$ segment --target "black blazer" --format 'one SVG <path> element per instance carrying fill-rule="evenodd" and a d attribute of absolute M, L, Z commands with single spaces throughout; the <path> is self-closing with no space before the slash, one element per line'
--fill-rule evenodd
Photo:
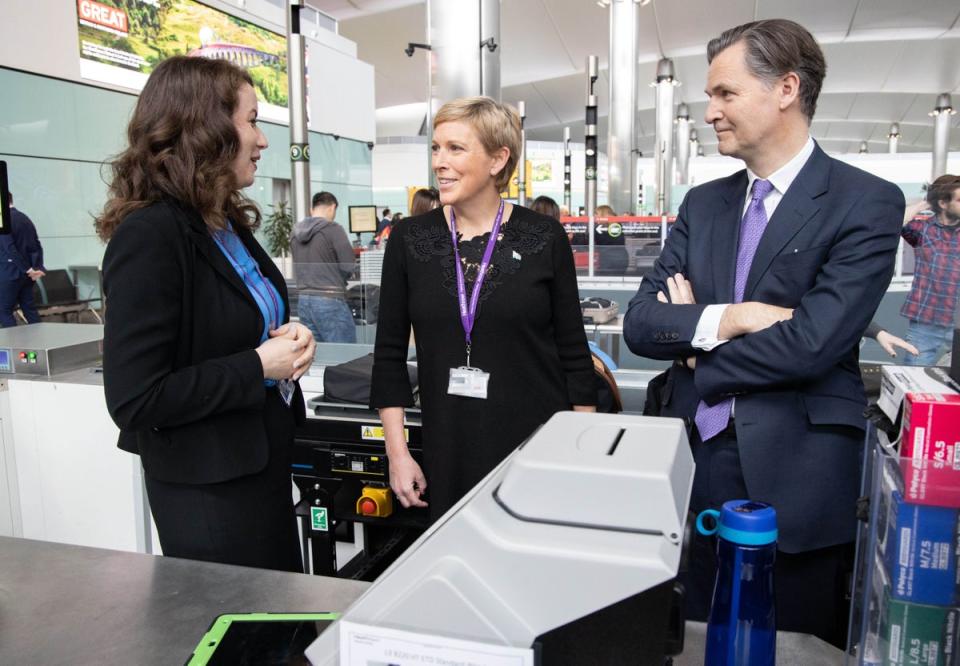
<path fill-rule="evenodd" d="M 706 304 L 732 303 L 738 238 L 748 179 L 745 171 L 693 188 L 684 200 L 675 225 L 655 266 L 645 277 L 625 316 L 624 337 L 631 350 L 646 357 L 672 360 L 697 355 L 695 372 L 676 365 L 671 369 L 671 395 L 660 414 L 682 417 L 691 425 L 700 398 L 710 404 L 736 396 L 735 420 L 742 470 L 751 499 L 772 502 L 778 513 L 781 549 L 794 553 L 851 541 L 855 531 L 854 505 L 857 494 L 866 402 L 858 364 L 859 341 L 880 302 L 892 275 L 904 208 L 904 196 L 897 186 L 829 157 L 817 146 L 774 212 L 757 249 L 746 284 L 744 299 L 795 309 L 792 319 L 756 333 L 742 336 L 705 353 L 691 346 L 696 325 Z M 692 282 L 697 305 L 659 304 L 657 291 L 667 293 L 666 278 L 680 272 Z"/>
<path fill-rule="evenodd" d="M 262 365 L 256 351 L 263 328 L 262 314 L 243 282 L 221 252 L 198 213 L 174 201 L 164 201 L 133 212 L 118 226 L 106 249 L 102 268 L 106 310 L 103 360 L 105 393 L 108 410 L 120 430 L 119 448 L 140 455 L 146 473 L 159 481 L 194 484 L 215 483 L 254 473 L 266 467 L 269 450 L 263 408 L 266 397 Z M 289 305 L 284 278 L 248 230 L 238 227 L 237 232 L 264 274 L 281 294 L 289 319 Z M 305 415 L 302 396 L 298 385 L 289 416 L 301 423 Z"/>

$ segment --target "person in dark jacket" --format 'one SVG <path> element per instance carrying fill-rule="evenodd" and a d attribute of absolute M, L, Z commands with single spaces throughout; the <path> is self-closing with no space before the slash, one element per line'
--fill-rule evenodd
<path fill-rule="evenodd" d="M 334 221 L 338 206 L 337 198 L 330 192 L 319 192 L 313 197 L 311 215 L 294 226 L 291 241 L 291 250 L 299 293 L 298 310 L 300 321 L 310 328 L 316 340 L 323 342 L 356 343 L 356 329 L 351 311 L 346 301 L 345 289 L 347 280 L 355 268 L 355 255 L 344 228 Z"/>
<path fill-rule="evenodd" d="M 810 136 L 810 125 L 827 68 L 823 51 L 807 29 L 787 19 L 766 19 L 729 29 L 708 43 L 706 122 L 714 126 L 721 154 L 744 160 L 746 169 L 690 189 L 658 259 L 644 277 L 623 321 L 624 341 L 636 355 L 674 361 L 660 415 L 685 419 L 696 468 L 689 508 L 697 513 L 740 498 L 770 503 L 776 508 L 778 533 L 775 569 L 777 629 L 815 635 L 842 648 L 846 644 L 848 577 L 852 567 L 867 402 L 859 365 L 859 342 L 886 290 L 893 272 L 904 208 L 903 192 L 895 185 L 828 156 Z M 688 549 L 689 565 L 683 577 L 687 619 L 707 620 L 717 571 L 715 540 L 695 534 Z"/>
<path fill-rule="evenodd" d="M 28 323 L 38 323 L 40 318 L 34 303 L 33 286 L 37 279 L 45 275 L 45 269 L 43 265 L 43 250 L 38 238 L 36 228 L 28 216 L 13 206 L 13 197 L 12 192 L 9 196 L 11 219 L 11 234 L 0 235 L 0 327 L 9 327 L 17 325 L 12 312 L 19 306 Z"/>
<path fill-rule="evenodd" d="M 258 208 L 239 191 L 254 184 L 257 162 L 268 141 L 257 125 L 257 99 L 249 73 L 227 61 L 178 56 L 159 63 L 142 89 L 127 130 L 128 145 L 113 162 L 108 200 L 96 224 L 99 236 L 108 242 L 103 262 L 105 313 L 103 379 L 107 409 L 120 430 L 119 448 L 140 455 L 147 494 L 164 555 L 288 571 L 303 571 L 291 491 L 290 472 L 295 425 L 304 420 L 305 408 L 297 381 L 312 363 L 315 345 L 310 329 L 290 321 L 285 279 L 251 233 L 261 218 Z"/>
<path fill-rule="evenodd" d="M 382 217 L 379 221 L 377 227 L 377 232 L 378 234 L 391 225 L 392 219 L 391 212 L 389 208 L 384 208 L 383 212 Z"/>

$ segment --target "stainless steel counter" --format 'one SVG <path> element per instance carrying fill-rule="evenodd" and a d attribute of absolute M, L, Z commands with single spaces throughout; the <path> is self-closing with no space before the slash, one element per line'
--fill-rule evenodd
<path fill-rule="evenodd" d="M 216 615 L 232 612 L 306 612 L 343 610 L 366 589 L 368 583 L 263 570 L 20 539 L 0 538 L 0 664 L 143 665 L 184 663 Z M 777 662 L 782 666 L 843 664 L 842 652 L 813 637 L 788 633 L 779 633 Z M 685 653 L 673 662 L 678 666 L 702 665 L 705 625 L 688 622 Z"/>
<path fill-rule="evenodd" d="M 366 588 L 367 583 L 270 571 L 20 539 L 0 538 L 0 664 L 155 665 L 184 664 L 216 615 L 232 612 L 303 612 L 344 610 Z"/>

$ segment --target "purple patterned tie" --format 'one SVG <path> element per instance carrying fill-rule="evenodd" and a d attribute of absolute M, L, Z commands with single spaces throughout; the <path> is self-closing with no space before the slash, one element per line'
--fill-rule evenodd
<path fill-rule="evenodd" d="M 740 234 L 735 276 L 734 303 L 739 303 L 743 300 L 746 282 L 755 253 L 768 221 L 764 205 L 764 199 L 774 188 L 768 180 L 756 179 L 753 184 L 751 201 L 741 221 Z M 733 400 L 729 398 L 710 406 L 701 400 L 698 405 L 695 417 L 695 421 L 702 441 L 705 442 L 714 437 L 727 427 Z"/>

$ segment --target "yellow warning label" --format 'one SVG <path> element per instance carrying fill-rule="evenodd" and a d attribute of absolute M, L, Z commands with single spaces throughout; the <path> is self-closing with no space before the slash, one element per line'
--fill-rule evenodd
<path fill-rule="evenodd" d="M 375 426 L 365 425 L 361 427 L 361 436 L 363 440 L 381 441 L 385 441 L 384 427 L 380 426 Z M 404 427 L 404 437 L 406 442 L 409 443 L 409 430 Z"/>

